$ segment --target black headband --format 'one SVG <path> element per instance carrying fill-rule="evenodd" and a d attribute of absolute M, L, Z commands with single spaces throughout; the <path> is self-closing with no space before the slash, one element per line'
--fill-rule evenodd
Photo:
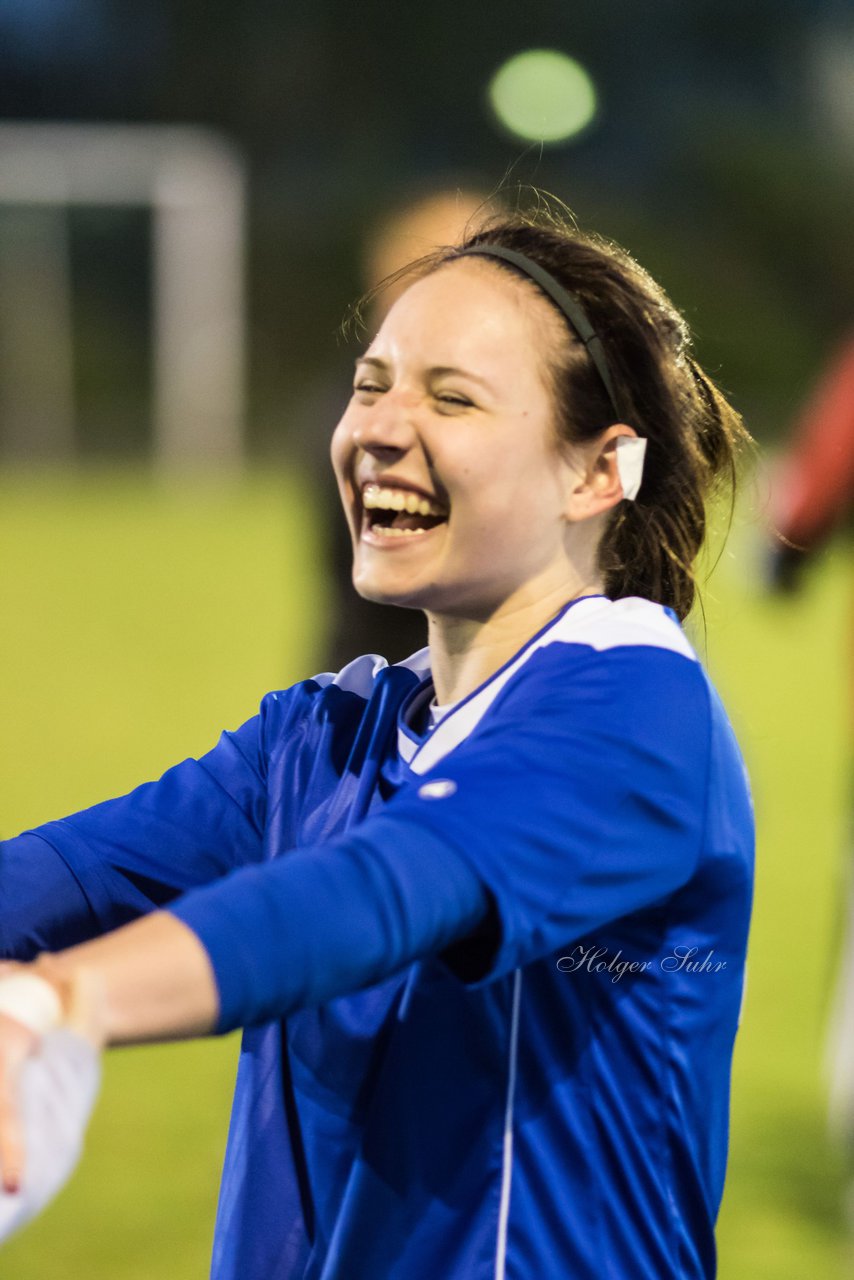
<path fill-rule="evenodd" d="M 579 299 L 567 291 L 541 266 L 521 253 L 498 245 L 479 243 L 460 250 L 455 257 L 477 254 L 501 259 L 515 267 L 533 281 L 559 308 L 584 344 L 607 392 L 618 421 L 621 417 L 617 404 L 614 386 L 603 345 L 590 322 Z"/>

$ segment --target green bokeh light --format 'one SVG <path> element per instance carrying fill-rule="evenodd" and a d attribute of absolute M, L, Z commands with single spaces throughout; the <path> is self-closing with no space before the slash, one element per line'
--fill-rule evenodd
<path fill-rule="evenodd" d="M 574 59 L 556 50 L 534 49 L 516 54 L 499 67 L 489 84 L 488 95 L 491 106 L 499 122 L 514 135 L 525 140 L 556 144 L 576 136 L 590 125 L 598 111 L 596 89 L 588 72 Z"/>

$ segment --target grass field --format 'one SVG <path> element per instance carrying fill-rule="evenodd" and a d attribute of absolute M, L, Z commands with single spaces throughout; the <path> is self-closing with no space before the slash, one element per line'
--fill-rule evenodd
<path fill-rule="evenodd" d="M 167 484 L 129 473 L 0 475 L 0 709 L 3 723 L 0 834 L 5 835 L 119 792 L 213 743 L 219 731 L 250 716 L 264 692 L 313 672 L 324 609 L 315 571 L 319 555 L 310 497 L 289 477 L 253 475 L 241 482 Z M 742 525 L 706 594 L 707 637 L 698 641 L 732 714 L 753 778 L 760 832 L 756 903 L 744 1021 L 736 1054 L 730 1172 L 719 1231 L 721 1280 L 834 1280 L 848 1273 L 840 1200 L 843 1167 L 826 1139 L 820 1070 L 824 1018 L 839 928 L 847 783 L 845 769 L 850 561 L 840 551 L 821 563 L 804 596 L 793 603 L 762 600 L 750 584 L 751 529 Z M 192 1280 L 206 1275 L 219 1170 L 225 1138 L 236 1044 L 234 1040 L 113 1052 L 106 1060 L 105 1084 L 81 1169 L 58 1202 L 0 1255 L 0 1276 L 23 1280 Z"/>

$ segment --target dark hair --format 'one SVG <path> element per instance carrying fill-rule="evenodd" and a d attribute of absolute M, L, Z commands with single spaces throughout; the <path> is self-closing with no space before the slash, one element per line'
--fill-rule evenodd
<path fill-rule="evenodd" d="M 581 302 L 604 348 L 614 384 L 620 418 L 648 440 L 642 485 L 635 501 L 621 501 L 615 509 L 600 544 L 599 564 L 608 597 L 643 596 L 671 607 L 681 619 L 689 613 L 697 593 L 694 565 L 707 531 L 706 503 L 720 480 L 729 486 L 734 500 L 737 453 L 751 440 L 739 416 L 691 356 L 688 325 L 665 293 L 626 251 L 601 237 L 582 232 L 548 214 L 500 216 L 485 224 L 481 222 L 460 244 L 412 265 L 424 275 L 438 269 L 466 248 L 479 244 L 493 244 L 520 252 L 541 266 Z M 593 437 L 615 421 L 614 408 L 584 344 L 567 341 L 551 367 L 560 437 L 576 443 Z M 512 266 L 494 259 L 495 268 L 522 277 Z"/>

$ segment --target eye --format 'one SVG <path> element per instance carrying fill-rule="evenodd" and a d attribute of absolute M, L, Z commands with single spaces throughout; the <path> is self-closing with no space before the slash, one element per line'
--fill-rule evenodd
<path fill-rule="evenodd" d="M 368 396 L 374 396 L 378 394 L 382 394 L 386 389 L 384 386 L 368 378 L 360 378 L 355 381 L 353 390 L 355 394 L 360 394 Z"/>
<path fill-rule="evenodd" d="M 445 392 L 441 392 L 436 394 L 436 399 L 439 403 L 453 407 L 468 408 L 473 406 L 473 402 L 467 397 L 461 393 Z"/>

